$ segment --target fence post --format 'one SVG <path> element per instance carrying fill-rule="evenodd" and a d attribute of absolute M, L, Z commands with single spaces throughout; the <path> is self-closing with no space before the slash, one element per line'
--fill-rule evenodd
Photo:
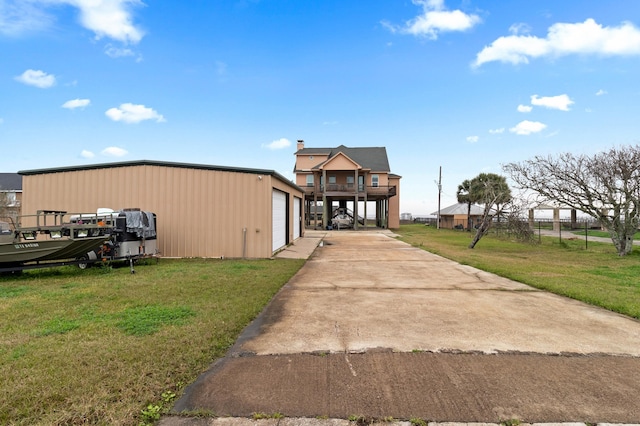
<path fill-rule="evenodd" d="M 538 221 L 539 240 L 539 244 L 541 244 L 541 223 L 542 222 Z"/>
<path fill-rule="evenodd" d="M 585 221 L 585 250 L 589 249 L 588 248 L 588 223 L 586 219 Z"/>
<path fill-rule="evenodd" d="M 559 228 L 558 226 L 559 234 L 559 242 L 562 243 L 562 226 L 560 222 L 559 224 Z"/>

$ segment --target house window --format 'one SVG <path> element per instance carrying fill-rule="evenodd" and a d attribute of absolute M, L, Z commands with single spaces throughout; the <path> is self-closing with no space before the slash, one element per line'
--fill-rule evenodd
<path fill-rule="evenodd" d="M 354 184 L 354 176 L 347 176 L 346 179 L 347 183 L 347 187 L 349 188 L 353 188 Z"/>
<path fill-rule="evenodd" d="M 329 177 L 329 184 L 336 184 L 336 176 L 334 175 L 330 176 Z"/>
<path fill-rule="evenodd" d="M 314 185 L 314 176 L 312 175 L 306 175 L 306 186 L 309 187 L 313 187 Z"/>
<path fill-rule="evenodd" d="M 371 174 L 371 178 L 372 186 L 374 187 L 378 187 L 379 185 L 379 175 L 375 174 L 373 174 L 372 176 Z"/>
<path fill-rule="evenodd" d="M 4 193 L 0 193 L 0 200 L 3 200 L 8 207 L 12 207 L 16 206 L 17 203 L 16 194 L 15 192 L 2 192 Z"/>
<path fill-rule="evenodd" d="M 363 175 L 359 175 L 358 178 L 358 191 L 364 191 L 365 183 L 365 179 Z"/>

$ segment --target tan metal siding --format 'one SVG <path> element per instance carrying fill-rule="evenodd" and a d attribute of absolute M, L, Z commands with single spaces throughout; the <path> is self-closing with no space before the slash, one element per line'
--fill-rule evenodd
<path fill-rule="evenodd" d="M 273 177 L 248 173 L 177 167 L 146 165 L 58 172 L 23 176 L 23 214 L 32 214 L 39 209 L 53 209 L 74 212 L 92 212 L 101 207 L 115 208 L 139 208 L 157 213 L 159 249 L 164 257 L 242 257 L 257 258 L 271 256 L 271 197 L 272 185 L 290 194 L 302 195 L 299 191 Z"/>

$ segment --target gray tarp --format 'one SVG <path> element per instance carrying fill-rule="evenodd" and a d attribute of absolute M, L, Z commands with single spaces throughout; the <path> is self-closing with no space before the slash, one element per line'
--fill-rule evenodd
<path fill-rule="evenodd" d="M 126 231 L 128 232 L 135 233 L 137 237 L 151 238 L 156 236 L 155 222 L 153 219 L 153 213 L 149 212 L 134 210 L 122 210 L 118 213 L 124 213 L 126 218 Z"/>

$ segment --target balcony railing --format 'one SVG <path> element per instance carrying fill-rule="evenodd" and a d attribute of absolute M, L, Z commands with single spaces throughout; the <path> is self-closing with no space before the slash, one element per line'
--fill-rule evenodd
<path fill-rule="evenodd" d="M 310 185 L 302 187 L 307 195 L 315 193 L 320 197 L 324 194 L 337 196 L 344 195 L 357 195 L 355 194 L 363 195 L 365 194 L 373 196 L 387 196 L 391 197 L 396 195 L 396 186 L 370 186 L 350 184 L 329 184 L 325 185 Z"/>

